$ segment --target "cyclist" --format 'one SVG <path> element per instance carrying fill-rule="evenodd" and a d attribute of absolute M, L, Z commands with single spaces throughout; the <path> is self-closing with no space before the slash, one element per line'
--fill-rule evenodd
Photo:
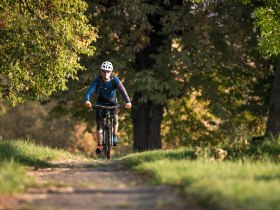
<path fill-rule="evenodd" d="M 85 98 L 86 101 L 85 104 L 86 107 L 91 107 L 92 105 L 90 101 L 91 95 L 95 92 L 97 93 L 97 97 L 96 102 L 97 105 L 108 106 L 113 106 L 118 104 L 116 93 L 116 89 L 120 92 L 126 103 L 124 107 L 130 109 L 132 105 L 129 97 L 125 88 L 121 82 L 117 77 L 112 76 L 113 67 L 112 62 L 106 61 L 101 64 L 101 71 L 100 76 L 94 79 L 86 93 Z M 101 110 L 96 108 L 96 113 L 97 135 L 97 146 L 96 153 L 101 153 L 102 147 L 102 135 L 103 121 L 101 117 Z M 118 109 L 116 108 L 111 110 L 110 109 L 111 115 L 114 115 L 113 136 L 113 146 L 118 146 L 118 139 L 117 135 L 118 129 Z"/>

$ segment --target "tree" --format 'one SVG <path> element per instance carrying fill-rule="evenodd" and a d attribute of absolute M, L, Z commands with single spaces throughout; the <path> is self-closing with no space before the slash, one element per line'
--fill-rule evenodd
<path fill-rule="evenodd" d="M 23 102 L 28 99 L 39 99 L 50 95 L 57 90 L 64 90 L 67 88 L 66 83 L 71 79 L 77 79 L 77 71 L 83 69 L 79 62 L 79 54 L 92 55 L 95 49 L 91 44 L 96 38 L 96 32 L 94 28 L 88 25 L 88 21 L 84 13 L 86 11 L 87 5 L 83 0 L 66 0 L 58 1 L 50 0 L 46 1 L 28 0 L 2 0 L 0 6 L 0 52 L 1 56 L 0 65 L 0 80 L 1 78 L 0 92 L 1 98 L 7 99 L 12 105 Z"/>
<path fill-rule="evenodd" d="M 280 57 L 279 59 L 280 51 L 280 39 L 279 35 L 280 31 L 280 5 L 279 1 L 275 0 L 263 0 L 264 6 L 256 9 L 257 24 L 260 28 L 262 36 L 259 43 L 259 48 L 260 52 L 267 56 L 271 57 L 274 56 L 278 56 L 278 62 L 274 79 L 271 92 L 270 101 L 269 114 L 267 122 L 266 135 L 267 136 L 271 135 L 276 136 L 280 136 Z"/>
<path fill-rule="evenodd" d="M 203 103 L 207 102 L 210 113 L 220 119 L 219 128 L 227 133 L 232 132 L 232 128 L 240 126 L 241 118 L 245 124 L 246 113 L 254 112 L 251 110 L 243 110 L 251 104 L 263 103 L 263 97 L 256 97 L 254 86 L 259 86 L 259 79 L 267 77 L 270 73 L 264 59 L 261 59 L 256 50 L 256 38 L 258 34 L 254 29 L 253 20 L 250 12 L 254 9 L 253 5 L 245 6 L 238 2 L 224 1 L 215 2 L 207 1 L 195 4 L 178 1 L 165 5 L 157 2 L 157 9 L 151 14 L 147 15 L 149 22 L 153 29 L 148 35 L 150 41 L 148 45 L 136 53 L 136 62 L 135 67 L 139 87 L 134 93 L 135 110 L 134 115 L 134 149 L 142 151 L 148 149 L 160 148 L 160 126 L 163 112 L 163 108 L 167 106 L 170 99 L 189 99 L 193 94 L 200 93 L 197 98 Z M 185 135 L 190 135 L 195 129 L 196 122 L 192 120 L 191 110 L 185 110 L 189 119 L 193 121 L 190 131 Z M 206 138 L 205 144 L 211 144 Z M 206 119 L 209 123 L 212 119 Z"/>
<path fill-rule="evenodd" d="M 100 38 L 96 42 L 96 52 L 93 58 L 81 60 L 88 70 L 79 74 L 80 80 L 69 83 L 69 91 L 58 95 L 61 105 L 80 120 L 89 119 L 88 114 L 81 105 L 85 92 L 93 77 L 98 76 L 100 63 L 105 60 L 111 60 L 114 64 L 115 74 L 119 75 L 133 98 L 133 109 L 132 116 L 134 128 L 134 149 L 138 151 L 161 148 L 161 122 L 166 106 L 170 111 L 169 101 L 178 99 L 189 100 L 191 95 L 195 93 L 202 93 L 197 97 L 202 101 L 207 102 L 209 110 L 212 114 L 221 119 L 220 127 L 227 131 L 234 125 L 240 125 L 240 120 L 245 114 L 244 108 L 250 103 L 263 104 L 262 91 L 257 98 L 255 91 L 258 85 L 262 86 L 259 79 L 265 80 L 266 76 L 270 74 L 256 50 L 256 39 L 257 33 L 254 29 L 251 13 L 253 6 L 249 5 L 244 6 L 240 2 L 224 1 L 205 1 L 199 4 L 188 1 L 134 1 L 122 0 L 117 2 L 101 0 L 93 2 L 89 1 L 89 9 L 87 14 L 91 24 L 98 28 Z M 187 122 L 192 123 L 192 118 Z"/>

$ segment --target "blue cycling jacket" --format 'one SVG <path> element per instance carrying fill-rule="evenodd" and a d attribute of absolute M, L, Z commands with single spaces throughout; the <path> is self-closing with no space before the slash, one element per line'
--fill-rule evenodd
<path fill-rule="evenodd" d="M 104 81 L 101 76 L 94 79 L 86 93 L 85 98 L 86 101 L 90 101 L 91 96 L 98 88 L 97 93 L 97 97 L 96 104 L 99 105 L 105 105 L 116 104 L 118 103 L 116 95 L 116 89 L 118 89 L 124 99 L 126 103 L 131 103 L 128 95 L 125 88 L 119 79 L 116 77 L 111 78 L 111 80 L 107 82 Z M 114 80 L 114 82 L 111 81 Z M 115 88 L 114 86 L 115 83 Z"/>

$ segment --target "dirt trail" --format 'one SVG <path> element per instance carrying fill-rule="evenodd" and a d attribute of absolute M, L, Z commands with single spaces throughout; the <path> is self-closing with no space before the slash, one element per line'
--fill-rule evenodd
<path fill-rule="evenodd" d="M 166 210 L 175 210 L 179 209 L 190 210 L 199 210 L 200 208 L 194 203 L 188 203 L 180 198 L 175 189 L 169 186 L 151 186 L 141 177 L 125 170 L 118 161 L 109 161 L 99 160 L 88 162 L 64 162 L 56 163 L 50 168 L 41 169 L 34 171 L 30 171 L 30 174 L 35 177 L 40 186 L 33 189 L 29 189 L 27 194 L 21 195 L 18 199 L 10 201 L 12 205 L 11 209 L 32 210 L 91 210 L 114 209 L 153 210 L 157 209 Z"/>

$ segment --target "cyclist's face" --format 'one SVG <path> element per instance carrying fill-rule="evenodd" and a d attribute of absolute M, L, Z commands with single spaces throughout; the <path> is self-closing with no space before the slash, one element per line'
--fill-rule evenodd
<path fill-rule="evenodd" d="M 103 79 L 107 81 L 108 80 L 109 80 L 112 72 L 111 71 L 101 70 L 101 72 Z"/>

